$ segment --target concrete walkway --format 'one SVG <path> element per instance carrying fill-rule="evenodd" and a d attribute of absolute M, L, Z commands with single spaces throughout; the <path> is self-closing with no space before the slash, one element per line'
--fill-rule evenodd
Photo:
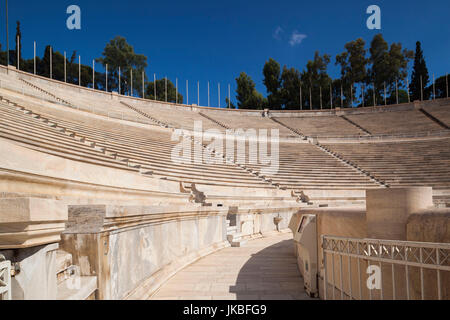
<path fill-rule="evenodd" d="M 236 248 L 227 248 L 203 258 L 182 270 L 167 282 L 153 295 L 152 299 L 161 300 L 212 300 L 257 300 L 261 299 L 280 300 L 300 300 L 309 299 L 303 288 L 303 281 L 298 270 L 292 242 L 292 234 L 288 233 L 250 241 L 242 247 Z"/>

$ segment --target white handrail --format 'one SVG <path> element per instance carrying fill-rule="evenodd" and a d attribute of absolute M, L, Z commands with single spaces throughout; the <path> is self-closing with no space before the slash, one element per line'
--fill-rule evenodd
<path fill-rule="evenodd" d="M 330 267 L 326 260 L 345 257 L 348 265 L 356 265 L 358 270 L 362 261 L 369 266 L 379 267 L 380 277 L 378 292 L 381 299 L 391 291 L 393 300 L 397 298 L 403 287 L 397 279 L 403 278 L 406 284 L 406 297 L 410 300 L 410 282 L 414 283 L 410 271 L 414 268 L 419 269 L 420 287 L 420 298 L 425 299 L 425 293 L 437 293 L 437 299 L 449 298 L 442 296 L 443 288 L 447 284 L 442 282 L 441 272 L 450 272 L 450 243 L 435 243 L 391 240 L 373 239 L 361 239 L 322 235 L 322 251 L 323 263 L 321 267 L 323 277 L 324 299 L 336 297 L 335 290 L 340 291 L 341 297 L 346 296 L 350 299 L 364 299 L 361 289 L 362 285 L 361 275 L 364 271 L 358 271 L 357 279 L 359 289 L 359 295 L 352 294 L 352 282 L 356 278 L 351 273 L 347 274 L 348 285 L 337 287 L 333 277 L 328 276 L 328 274 L 334 275 L 338 271 L 338 275 L 342 270 L 336 270 L 334 264 Z M 424 270 L 427 270 L 427 277 L 432 272 L 436 274 L 435 280 L 427 281 L 426 285 L 436 288 L 425 288 Z M 374 299 L 373 288 L 367 288 L 368 292 L 365 296 Z M 332 296 L 328 294 L 331 286 Z M 330 277 L 333 282 L 329 282 Z"/>

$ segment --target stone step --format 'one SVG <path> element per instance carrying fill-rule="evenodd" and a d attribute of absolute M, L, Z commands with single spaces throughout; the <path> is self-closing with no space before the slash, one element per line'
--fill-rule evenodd
<path fill-rule="evenodd" d="M 235 233 L 237 230 L 237 226 L 229 226 L 228 224 L 227 229 L 227 234 Z"/>
<path fill-rule="evenodd" d="M 57 300 L 80 300 L 95 299 L 94 295 L 97 288 L 97 276 L 82 276 L 77 279 L 77 278 L 72 277 L 58 284 L 57 289 Z"/>
<path fill-rule="evenodd" d="M 352 201 L 320 201 L 314 202 L 314 204 L 320 207 L 340 207 L 359 206 L 363 206 L 366 204 L 365 200 L 356 200 Z"/>
<path fill-rule="evenodd" d="M 227 235 L 227 239 L 230 243 L 235 242 L 241 240 L 242 237 L 240 233 L 232 233 L 234 234 L 229 234 Z"/>
<path fill-rule="evenodd" d="M 247 242 L 247 240 L 239 240 L 231 242 L 231 247 L 240 247 L 244 246 Z"/>

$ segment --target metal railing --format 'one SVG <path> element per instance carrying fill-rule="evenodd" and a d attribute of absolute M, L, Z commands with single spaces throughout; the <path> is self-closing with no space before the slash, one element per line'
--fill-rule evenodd
<path fill-rule="evenodd" d="M 325 300 L 330 299 L 353 300 L 392 299 L 417 300 L 434 299 L 438 300 L 450 299 L 450 243 L 434 243 L 369 239 L 355 239 L 322 235 L 322 252 L 323 264 L 321 269 L 323 284 L 323 296 Z M 372 280 L 378 281 L 378 285 L 370 286 Z"/>
<path fill-rule="evenodd" d="M 0 300 L 11 300 L 11 265 L 10 261 L 6 260 L 7 261 L 1 261 L 0 259 Z"/>

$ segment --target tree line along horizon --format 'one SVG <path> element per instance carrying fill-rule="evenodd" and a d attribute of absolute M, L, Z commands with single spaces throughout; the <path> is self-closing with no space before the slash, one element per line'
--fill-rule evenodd
<path fill-rule="evenodd" d="M 344 51 L 335 57 L 335 64 L 341 68 L 341 77 L 333 80 L 328 74 L 327 69 L 332 57 L 326 53 L 322 55 L 316 50 L 313 60 L 308 61 L 303 71 L 285 66 L 281 69 L 280 63 L 270 57 L 263 67 L 263 82 L 268 94 L 266 98 L 256 90 L 254 81 L 243 71 L 236 80 L 236 106 L 225 97 L 225 105 L 232 108 L 247 109 L 285 109 L 289 110 L 308 109 L 329 109 L 333 107 L 356 107 L 402 103 L 424 99 L 448 97 L 448 75 L 441 76 L 429 85 L 430 79 L 420 42 L 417 42 L 415 52 L 402 47 L 401 43 L 388 44 L 380 33 L 373 37 L 368 50 L 364 41 L 361 37 L 344 45 Z M 143 82 L 142 75 L 147 65 L 147 56 L 135 53 L 134 48 L 122 36 L 117 36 L 106 44 L 101 57 L 94 60 L 104 67 L 108 66 L 108 91 L 117 91 L 124 95 L 134 95 L 138 91 L 142 97 L 142 85 L 144 85 L 145 99 L 182 103 L 184 98 L 170 79 L 156 79 L 156 98 L 155 94 L 155 81 L 148 81 L 146 74 Z M 50 77 L 50 54 L 52 62 L 52 79 L 64 81 L 64 55 L 47 45 L 42 58 L 36 56 L 36 75 Z M 73 51 L 70 57 L 66 57 L 66 82 L 93 88 L 93 66 L 81 64 L 80 80 L 77 52 Z M 15 42 L 15 50 L 10 50 L 9 64 L 17 67 L 20 61 L 20 70 L 34 74 L 34 59 L 22 59 L 22 52 L 20 22 L 17 22 Z M 106 72 L 95 71 L 95 89 L 106 90 Z M 0 64 L 6 65 L 7 55 L 0 43 Z M 408 66 L 411 60 L 415 60 L 410 80 L 408 80 Z M 131 93 L 131 82 L 133 82 L 133 93 Z"/>

